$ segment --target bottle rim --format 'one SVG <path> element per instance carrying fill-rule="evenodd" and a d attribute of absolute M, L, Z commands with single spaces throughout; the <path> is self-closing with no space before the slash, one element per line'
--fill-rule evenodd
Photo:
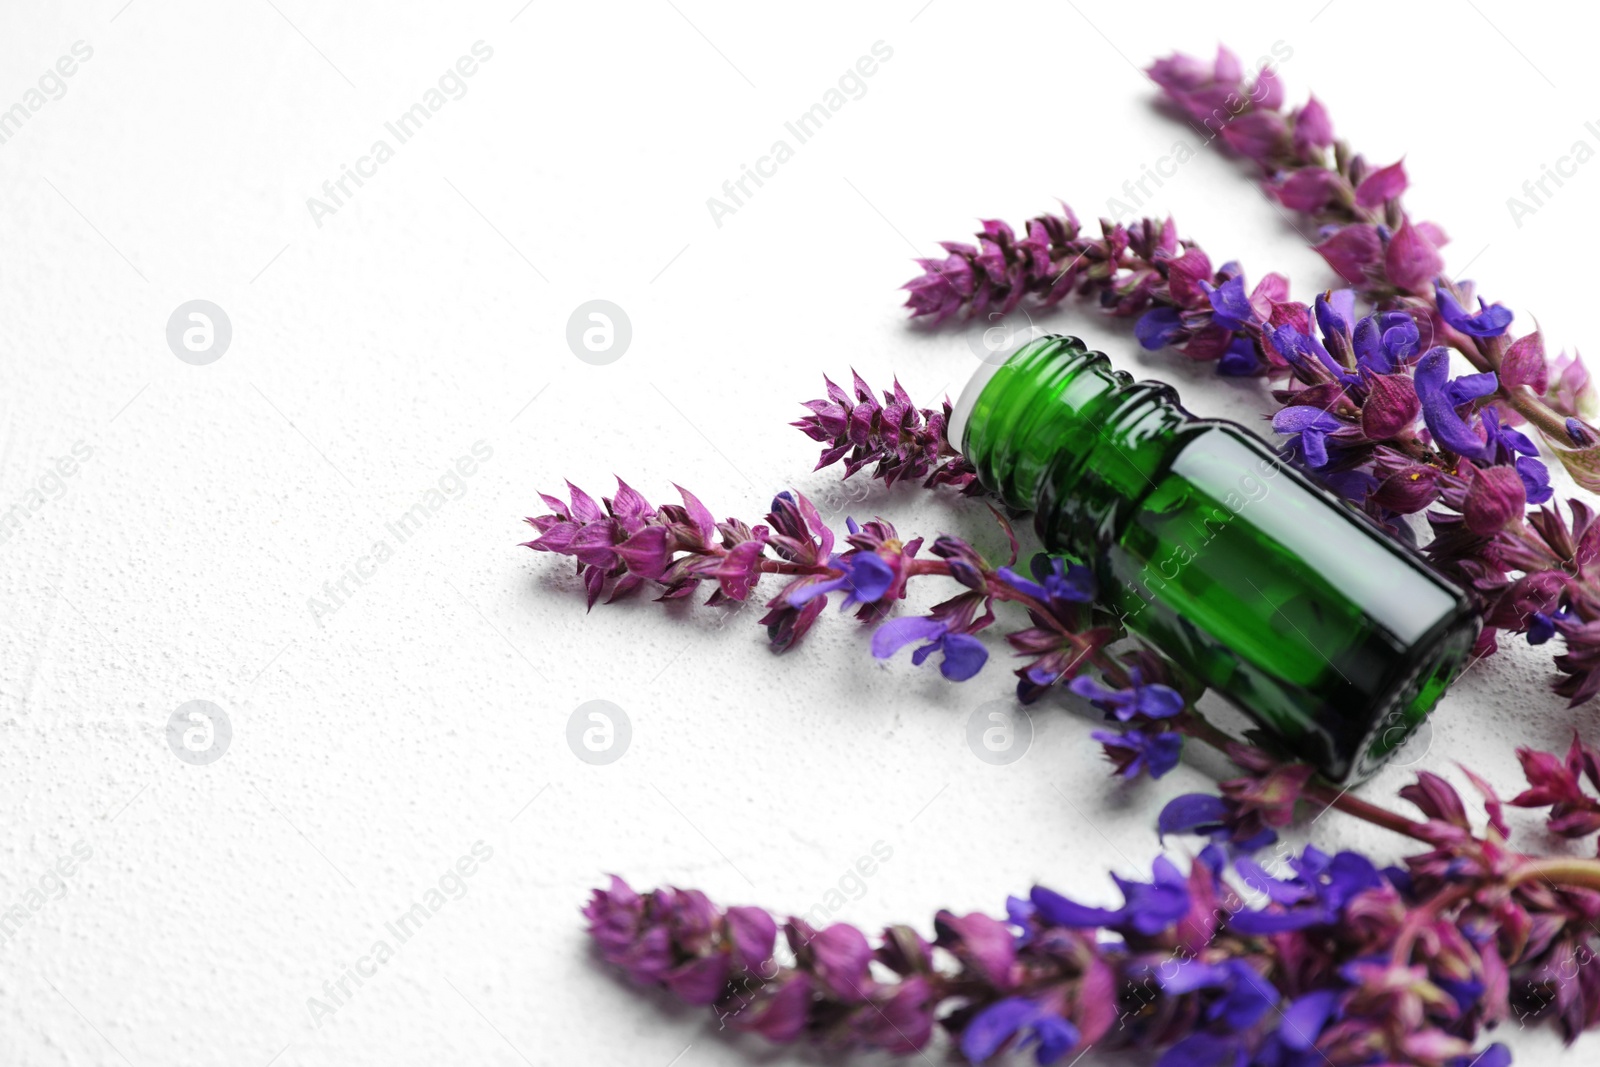
<path fill-rule="evenodd" d="M 993 361 L 984 360 L 963 388 L 952 407 L 952 412 L 946 428 L 946 438 L 954 449 L 965 454 L 965 434 L 970 417 L 981 394 L 993 378 L 1021 349 L 1035 340 L 1031 338 L 1026 342 L 1013 348 L 1004 358 Z"/>

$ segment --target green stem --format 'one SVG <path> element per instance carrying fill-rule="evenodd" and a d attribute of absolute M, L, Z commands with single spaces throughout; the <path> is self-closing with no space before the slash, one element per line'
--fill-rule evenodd
<path fill-rule="evenodd" d="M 1427 842 L 1428 838 L 1424 834 L 1424 824 L 1357 797 L 1349 792 L 1318 781 L 1311 781 L 1302 792 L 1303 796 L 1392 831 L 1416 840 Z"/>
<path fill-rule="evenodd" d="M 1576 857 L 1553 857 L 1528 860 L 1506 876 L 1507 885 L 1515 886 L 1534 879 L 1574 887 L 1600 890 L 1600 859 L 1588 859 Z"/>

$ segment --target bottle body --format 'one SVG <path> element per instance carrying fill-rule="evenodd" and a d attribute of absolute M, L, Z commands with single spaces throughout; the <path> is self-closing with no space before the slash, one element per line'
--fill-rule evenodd
<path fill-rule="evenodd" d="M 1191 674 L 1242 709 L 1290 750 L 1337 782 L 1354 782 L 1369 775 L 1419 726 L 1466 660 L 1480 623 L 1465 596 L 1417 555 L 1278 458 L 1264 441 L 1233 423 L 1195 418 L 1182 409 L 1169 386 L 1132 380 L 1073 338 L 1044 337 L 1021 348 L 980 388 L 957 441 L 985 485 L 1014 507 L 1031 510 L 1046 550 L 1076 555 L 1095 569 L 1102 606 Z"/>

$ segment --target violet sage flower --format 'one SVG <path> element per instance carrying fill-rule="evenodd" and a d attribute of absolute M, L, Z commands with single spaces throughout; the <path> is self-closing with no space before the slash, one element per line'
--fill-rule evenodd
<path fill-rule="evenodd" d="M 1480 311 L 1470 314 L 1451 292 L 1442 286 L 1437 286 L 1436 291 L 1439 313 L 1442 319 L 1453 328 L 1469 336 L 1479 338 L 1490 338 L 1504 335 L 1514 317 L 1510 310 L 1499 304 L 1490 305 L 1480 300 Z"/>
<path fill-rule="evenodd" d="M 1310 405 L 1297 405 L 1282 409 L 1273 417 L 1272 427 L 1275 432 L 1289 437 L 1296 451 L 1306 465 L 1314 469 L 1326 467 L 1330 458 L 1328 443 L 1329 437 L 1342 431 L 1349 431 L 1352 427 L 1327 411 Z"/>
<path fill-rule="evenodd" d="M 1554 1022 L 1568 1042 L 1600 1020 L 1600 985 L 1563 978 L 1572 961 L 1589 957 L 1600 940 L 1592 925 L 1600 889 L 1600 860 L 1525 855 L 1507 848 L 1502 803 L 1483 779 L 1464 771 L 1484 801 L 1481 825 L 1451 784 L 1427 771 L 1400 792 L 1423 816 L 1418 820 L 1295 775 L 1263 754 L 1236 750 L 1254 786 L 1236 785 L 1212 814 L 1254 803 L 1330 805 L 1418 841 L 1424 850 L 1386 868 L 1354 849 L 1328 853 L 1311 846 L 1268 863 L 1211 847 L 1185 871 L 1164 856 L 1153 861 L 1150 881 L 1113 875 L 1123 899 L 1116 907 L 1082 903 L 1043 885 L 1007 902 L 1003 917 L 939 912 L 931 941 L 904 925 L 889 926 L 876 940 L 847 923 L 816 930 L 797 918 L 781 922 L 759 908 L 719 908 L 694 891 L 667 889 L 640 895 L 616 877 L 584 909 L 599 956 L 637 982 L 711 1008 L 723 1026 L 787 1044 L 806 1039 L 836 1052 L 856 1048 L 926 1056 L 940 1029 L 970 1064 L 1018 1051 L 1043 1064 L 1063 1063 L 1087 1049 L 1157 1051 L 1159 1067 L 1294 1067 L 1414 1064 L 1424 1067 L 1508 1067 L 1512 1057 L 1503 1045 L 1478 1046 L 1482 1031 L 1507 1022 Z M 1577 739 L 1565 759 L 1532 751 L 1522 756 L 1531 787 L 1513 803 L 1550 809 L 1552 823 L 1574 837 L 1600 831 L 1600 775 L 1600 754 Z M 774 945 L 781 928 L 790 951 L 780 959 Z"/>
<path fill-rule="evenodd" d="M 860 376 L 852 372 L 854 396 L 824 377 L 828 397 L 803 403 L 811 413 L 792 424 L 814 440 L 826 443 L 815 470 L 842 461 L 846 478 L 872 465 L 872 476 L 890 486 L 900 479 L 922 479 L 925 487 L 949 485 L 971 495 L 981 492 L 974 469 L 948 442 L 945 432 L 951 409 L 947 400 L 939 410 L 918 409 L 897 380 L 880 402 Z"/>
<path fill-rule="evenodd" d="M 1457 412 L 1460 407 L 1491 395 L 1497 388 L 1497 377 L 1491 372 L 1467 375 L 1452 379 L 1448 378 L 1449 350 L 1441 346 L 1430 349 L 1418 362 L 1414 380 L 1424 419 L 1436 442 L 1456 454 L 1471 459 L 1484 459 L 1488 451 L 1487 444 Z"/>
<path fill-rule="evenodd" d="M 926 617 L 915 616 L 895 619 L 885 623 L 873 634 L 872 653 L 878 659 L 888 659 L 907 644 L 919 641 L 926 642 L 914 651 L 912 661 L 919 666 L 935 651 L 942 653 L 940 672 L 950 681 L 964 681 L 975 675 L 986 662 L 988 653 L 980 641 L 969 634 L 952 630 L 950 621 Z"/>
<path fill-rule="evenodd" d="M 1092 731 L 1090 736 L 1101 743 L 1105 755 L 1112 762 L 1116 775 L 1130 780 L 1147 773 L 1152 779 L 1158 779 L 1176 767 L 1180 759 L 1184 740 L 1183 735 L 1172 731 L 1148 732 L 1142 729 L 1130 728 L 1118 733 L 1100 730 Z"/>
<path fill-rule="evenodd" d="M 1169 719 L 1184 711 L 1185 701 L 1181 693 L 1169 686 L 1157 683 L 1146 684 L 1139 669 L 1133 668 L 1128 686 L 1120 688 L 1112 688 L 1088 676 L 1075 677 L 1068 686 L 1069 690 L 1089 701 L 1120 721 L 1129 722 L 1137 716 L 1151 719 Z"/>

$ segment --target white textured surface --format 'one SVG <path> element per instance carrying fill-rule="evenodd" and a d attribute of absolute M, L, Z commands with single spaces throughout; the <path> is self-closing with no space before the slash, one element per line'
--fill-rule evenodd
<path fill-rule="evenodd" d="M 643 602 L 586 613 L 566 566 L 516 547 L 537 496 L 566 476 L 599 493 L 616 472 L 656 500 L 680 480 L 720 514 L 756 518 L 783 485 L 822 492 L 813 446 L 785 425 L 826 374 L 901 378 L 920 401 L 956 390 L 976 364 L 962 333 L 908 329 L 896 304 L 912 256 L 969 233 L 979 213 L 1019 221 L 1065 196 L 1087 215 L 1180 137 L 1131 66 L 1173 46 L 1204 51 L 1222 35 L 1249 61 L 1282 39 L 1292 97 L 1314 85 L 1344 132 L 1381 163 L 1407 152 L 1416 209 L 1454 233 L 1448 257 L 1570 347 L 1592 302 L 1579 251 L 1593 242 L 1596 171 L 1583 170 L 1518 229 L 1503 200 L 1581 137 L 1596 90 L 1587 34 L 1526 4 L 1233 3 L 964 6 L 954 0 L 773 9 L 691 0 L 604 5 L 220 3 L 106 0 L 91 4 L 7 6 L 0 16 L 0 108 L 82 39 L 94 57 L 0 149 L 0 323 L 4 323 L 0 505 L 24 504 L 23 528 L 0 545 L 0 911 L 22 902 L 77 841 L 93 853 L 0 949 L 0 1062 L 22 1064 L 619 1063 L 701 1065 L 777 1061 L 706 1020 L 634 994 L 588 957 L 576 908 L 603 871 L 706 888 L 715 898 L 801 911 L 822 900 L 878 840 L 894 852 L 840 916 L 867 925 L 999 904 L 1035 880 L 1105 899 L 1105 869 L 1147 868 L 1159 802 L 1207 783 L 1192 766 L 1136 791 L 1109 788 L 1085 718 L 1047 707 L 1028 757 L 1006 768 L 980 764 L 963 743 L 968 714 L 1011 689 L 1002 658 L 959 689 L 901 662 L 875 666 L 851 623 L 831 614 L 793 656 L 772 658 L 751 609 L 731 618 Z M 1513 741 L 1553 745 L 1597 718 L 1540 693 L 1546 653 L 1518 648 L 1471 673 L 1440 711 L 1428 767 L 1463 759 L 1513 789 Z M 1208 152 L 1183 167 L 1152 202 L 1218 257 L 1289 272 L 1303 297 L 1327 272 L 1234 165 Z M 479 39 L 495 50 L 454 100 L 319 229 L 304 206 Z M 704 203 L 881 39 L 894 57 L 720 229 Z M 306 1006 L 481 839 L 493 857 L 319 1029 Z M 1253 419 L 1260 397 L 1135 351 L 1125 328 L 1072 309 L 1044 320 L 1109 349 L 1121 366 L 1174 379 L 1194 411 Z M 327 619 L 308 608 L 480 441 L 493 455 Z M 888 516 L 908 533 L 961 532 L 992 544 L 984 516 L 908 487 L 832 507 Z M 163 338 L 171 310 L 196 297 L 221 304 L 234 324 L 232 348 L 209 367 L 180 363 Z M 591 698 L 616 702 L 632 719 L 632 748 L 609 767 L 580 763 L 564 742 L 568 714 Z M 568 314 L 595 296 L 627 309 L 633 346 L 609 367 L 580 363 L 563 342 Z M 165 741 L 172 710 L 195 698 L 216 701 L 232 720 L 232 747 L 208 767 L 180 763 Z M 1400 843 L 1329 816 L 1316 838 L 1396 855 Z M 1588 1062 L 1543 1035 L 1512 1035 L 1525 1063 Z M 46 473 L 79 442 L 93 455 L 58 486 Z M 1392 771 L 1366 788 L 1381 798 L 1403 779 Z"/>

